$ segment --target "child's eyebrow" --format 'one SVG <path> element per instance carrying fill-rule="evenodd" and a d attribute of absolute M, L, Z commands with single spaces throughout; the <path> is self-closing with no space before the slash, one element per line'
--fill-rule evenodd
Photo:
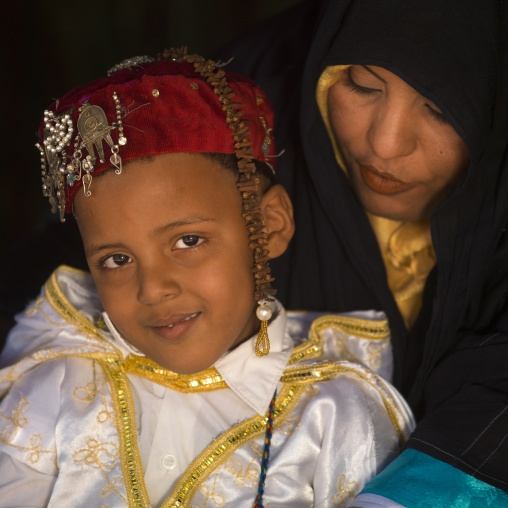
<path fill-rule="evenodd" d="M 113 244 L 108 244 L 94 245 L 92 246 L 88 249 L 86 249 L 86 255 L 87 257 L 91 257 L 100 252 L 104 250 L 113 249 L 120 249 L 125 248 L 125 244 L 121 243 L 117 243 Z"/>
<path fill-rule="evenodd" d="M 166 232 L 179 227 L 184 226 L 197 224 L 203 222 L 213 221 L 216 219 L 205 217 L 193 216 L 189 216 L 169 223 L 163 226 L 157 228 L 152 232 L 153 236 L 158 236 Z"/>

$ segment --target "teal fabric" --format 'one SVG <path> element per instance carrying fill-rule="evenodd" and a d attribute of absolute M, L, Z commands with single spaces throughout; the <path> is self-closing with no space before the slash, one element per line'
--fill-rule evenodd
<path fill-rule="evenodd" d="M 493 507 L 497 508 L 508 507 L 508 493 L 472 477 L 448 464 L 437 460 L 427 455 L 412 449 L 407 449 L 379 475 L 367 484 L 361 493 L 369 493 L 383 496 L 399 503 L 409 508 L 480 508 Z"/>

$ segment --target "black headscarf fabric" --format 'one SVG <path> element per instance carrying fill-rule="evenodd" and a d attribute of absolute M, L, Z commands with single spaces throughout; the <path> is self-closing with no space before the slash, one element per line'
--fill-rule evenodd
<path fill-rule="evenodd" d="M 408 444 L 500 488 L 508 489 L 508 334 L 508 241 L 506 233 L 508 222 L 508 2 L 501 0 L 382 0 L 327 0 L 303 3 L 264 29 L 264 34 L 224 52 L 234 55 L 236 70 L 252 76 L 266 90 L 275 107 L 277 117 L 275 134 L 278 147 L 287 150 L 278 163 L 278 176 L 294 200 L 297 230 L 291 249 L 281 260 L 272 262 L 279 296 L 288 308 L 334 311 L 365 309 L 385 310 L 390 322 L 394 352 L 394 382 L 410 402 L 420 423 Z M 468 170 L 431 217 L 431 233 L 438 263 L 427 279 L 421 313 L 409 334 L 387 284 L 383 261 L 370 223 L 337 162 L 315 99 L 317 80 L 325 67 L 340 64 L 359 64 L 381 66 L 394 73 L 438 106 L 467 146 L 471 158 Z"/>

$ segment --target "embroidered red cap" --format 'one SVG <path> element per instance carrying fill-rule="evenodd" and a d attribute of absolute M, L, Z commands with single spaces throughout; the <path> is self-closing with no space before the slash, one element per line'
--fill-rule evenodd
<path fill-rule="evenodd" d="M 227 71 L 196 55 L 187 55 L 184 50 L 168 50 L 156 60 L 146 57 L 136 57 L 125 61 L 111 69 L 109 76 L 74 89 L 52 104 L 45 113 L 39 131 L 44 194 L 49 198 L 54 212 L 59 208 L 62 221 L 65 212 L 71 212 L 74 194 L 83 186 L 85 193 L 90 192 L 92 178 L 112 167 L 118 173 L 126 162 L 144 157 L 177 152 L 201 153 L 212 152 L 238 155 L 239 171 L 248 180 L 255 171 L 251 159 L 274 164 L 275 148 L 271 134 L 273 123 L 273 111 L 263 91 L 250 79 Z"/>

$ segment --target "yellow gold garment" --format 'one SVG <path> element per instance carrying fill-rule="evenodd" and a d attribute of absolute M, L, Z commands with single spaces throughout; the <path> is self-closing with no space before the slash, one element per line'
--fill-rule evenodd
<path fill-rule="evenodd" d="M 426 278 L 436 262 L 435 255 L 430 234 L 430 225 L 428 220 L 417 222 L 405 223 L 391 220 L 369 214 L 367 214 L 379 244 L 387 274 L 388 284 L 408 328 L 414 324 L 422 304 L 422 297 Z"/>
<path fill-rule="evenodd" d="M 373 372 L 391 371 L 390 335 L 383 313 L 367 312 L 337 316 L 291 315 L 289 321 L 280 304 L 268 328 L 272 345 L 270 354 L 259 359 L 255 354 L 255 336 L 229 352 L 204 372 L 183 376 L 165 370 L 126 343 L 101 308 L 90 275 L 67 268 L 59 268 L 49 280 L 39 299 L 29 307 L 9 336 L 0 371 L 0 389 L 4 396 L 0 404 L 0 508 L 16 506 L 52 507 L 211 507 L 251 508 L 256 497 L 269 401 L 277 387 L 270 462 L 264 497 L 265 504 L 299 507 L 346 506 L 368 481 L 395 456 L 414 426 L 407 405 L 391 385 Z M 357 361 L 373 366 L 371 371 Z"/>
<path fill-rule="evenodd" d="M 405 322 L 408 329 L 412 327 L 421 308 L 423 291 L 428 274 L 435 264 L 436 260 L 431 238 L 429 221 L 411 222 L 399 222 L 366 213 L 370 222 L 378 242 L 387 274 L 387 282 Z M 323 72 L 318 82 L 316 90 L 316 100 L 329 135 L 335 154 L 336 160 L 343 171 L 347 174 L 345 164 L 334 136 L 330 121 L 327 101 L 329 88 L 338 81 L 349 65 L 328 66 Z"/>

